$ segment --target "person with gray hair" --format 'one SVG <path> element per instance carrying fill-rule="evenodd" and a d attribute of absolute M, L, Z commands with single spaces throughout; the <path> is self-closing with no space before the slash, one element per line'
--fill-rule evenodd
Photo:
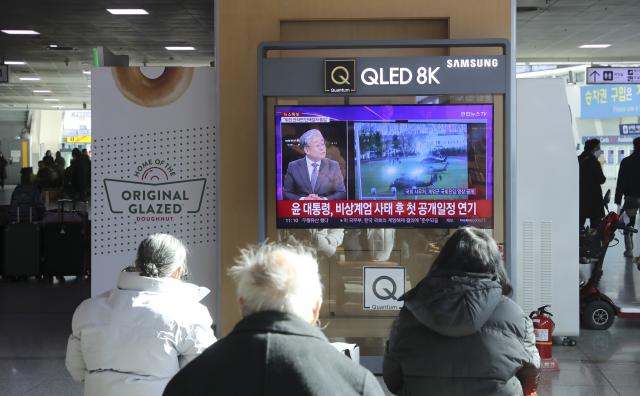
<path fill-rule="evenodd" d="M 125 268 L 120 274 L 116 288 L 82 302 L 73 315 L 72 330 L 67 347 L 66 366 L 75 381 L 84 382 L 85 395 L 96 396 L 116 395 L 122 396 L 160 395 L 174 374 L 216 341 L 212 328 L 212 319 L 206 307 L 198 302 L 209 293 L 208 289 L 181 281 L 187 273 L 187 251 L 181 241 L 169 234 L 154 234 L 143 240 L 138 248 L 134 266 Z"/>
<path fill-rule="evenodd" d="M 391 330 L 383 363 L 383 377 L 390 391 L 399 395 L 429 395 L 448 396 L 477 395 L 514 396 L 529 395 L 536 388 L 540 358 L 536 348 L 532 322 L 509 296 L 512 290 L 497 244 L 486 232 L 472 227 L 465 227 L 455 231 L 443 247 L 427 276 L 401 298 L 405 303 Z"/>
<path fill-rule="evenodd" d="M 349 359 L 334 348 L 316 325 L 322 302 L 322 286 L 318 272 L 318 265 L 312 250 L 299 245 L 288 245 L 273 243 L 267 243 L 243 249 L 235 265 L 229 272 L 237 287 L 237 294 L 243 317 L 230 334 L 216 343 L 177 374 L 167 386 L 163 396 L 248 395 L 277 396 L 286 395 L 339 395 L 343 396 L 360 395 L 384 395 L 383 391 L 371 372 Z"/>
<path fill-rule="evenodd" d="M 327 148 L 321 132 L 316 129 L 310 129 L 301 135 L 299 142 L 305 153 L 305 157 L 297 160 L 292 161 L 288 164 L 283 184 L 283 198 L 289 200 L 335 200 L 346 199 L 346 189 L 343 175 L 338 162 L 330 159 L 326 158 Z"/>

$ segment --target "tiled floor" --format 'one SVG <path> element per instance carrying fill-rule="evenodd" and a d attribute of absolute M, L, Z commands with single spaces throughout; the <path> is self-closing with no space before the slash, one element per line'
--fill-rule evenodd
<path fill-rule="evenodd" d="M 2 280 L 0 284 L 0 396 L 65 396 L 82 395 L 82 387 L 72 381 L 64 366 L 64 358 L 71 316 L 78 303 L 89 295 L 89 282 L 43 283 L 32 281 L 25 283 L 13 283 Z M 555 373 L 544 373 L 538 395 L 543 396 L 640 395 L 640 319 L 618 319 L 609 331 L 582 331 L 577 347 L 554 347 L 554 354 L 558 358 L 561 369 Z M 606 264 L 602 285 L 605 292 L 626 304 L 634 303 L 640 290 L 640 272 L 629 262 L 622 257 L 622 246 L 612 248 Z M 7 196 L 0 191 L 0 204 Z M 640 242 L 637 242 L 636 254 L 640 253 Z M 588 272 L 588 266 L 581 266 L 582 272 Z"/>

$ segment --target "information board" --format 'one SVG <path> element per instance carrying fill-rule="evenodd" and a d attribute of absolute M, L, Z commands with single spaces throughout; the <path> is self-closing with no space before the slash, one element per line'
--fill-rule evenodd
<path fill-rule="evenodd" d="M 635 84 L 640 83 L 640 68 L 636 67 L 589 67 L 587 70 L 587 84 Z"/>
<path fill-rule="evenodd" d="M 597 119 L 616 118 L 628 116 L 636 116 L 640 115 L 640 84 L 630 85 L 603 85 L 588 85 L 580 87 L 581 97 L 581 119 Z"/>
<path fill-rule="evenodd" d="M 620 131 L 620 135 L 624 136 L 631 135 L 640 135 L 640 124 L 620 124 L 619 127 Z"/>

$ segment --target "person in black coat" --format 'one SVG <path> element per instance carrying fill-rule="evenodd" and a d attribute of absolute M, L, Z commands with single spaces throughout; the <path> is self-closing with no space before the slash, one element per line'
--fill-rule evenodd
<path fill-rule="evenodd" d="M 602 167 L 597 158 L 601 153 L 599 139 L 590 139 L 585 142 L 583 153 L 578 156 L 579 168 L 579 226 L 583 228 L 586 218 L 590 219 L 591 228 L 597 227 L 604 215 L 603 195 L 601 185 L 605 183 L 606 178 L 602 170 Z"/>
<path fill-rule="evenodd" d="M 640 137 L 636 137 L 633 141 L 634 150 L 632 154 L 626 157 L 622 160 L 619 168 L 615 197 L 615 202 L 618 206 L 618 212 L 620 212 L 620 206 L 624 195 L 624 204 L 622 208 L 630 218 L 630 222 L 626 225 L 633 227 L 635 226 L 637 212 L 640 205 Z M 624 257 L 633 257 L 633 233 L 628 231 L 624 231 L 625 250 Z"/>
<path fill-rule="evenodd" d="M 457 230 L 446 242 L 428 274 L 415 287 L 400 298 L 405 304 L 391 329 L 383 364 L 383 377 L 390 391 L 399 395 L 464 396 L 471 395 L 516 396 L 529 395 L 536 389 L 540 364 L 532 322 L 515 302 L 508 297 L 512 289 L 496 242 L 482 230 L 464 226 Z"/>
<path fill-rule="evenodd" d="M 3 190 L 4 189 L 5 181 L 7 177 L 6 166 L 7 168 L 8 163 L 4 156 L 2 152 L 0 152 L 0 186 Z"/>
<path fill-rule="evenodd" d="M 252 395 L 272 396 L 291 395 L 302 396 L 309 395 L 328 396 L 385 395 L 371 372 L 349 359 L 330 344 L 319 328 L 315 326 L 320 311 L 322 290 L 318 272 L 318 265 L 311 251 L 305 248 L 271 243 L 244 250 L 229 274 L 235 279 L 243 317 L 230 334 L 220 340 L 183 368 L 169 383 L 164 392 L 163 396 Z"/>

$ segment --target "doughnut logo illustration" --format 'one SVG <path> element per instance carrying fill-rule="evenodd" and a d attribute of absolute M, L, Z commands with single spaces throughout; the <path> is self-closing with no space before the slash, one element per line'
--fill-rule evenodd
<path fill-rule="evenodd" d="M 173 166 L 167 161 L 160 159 L 143 161 L 134 170 L 133 175 L 141 181 L 109 179 L 103 180 L 110 211 L 115 214 L 126 214 L 132 217 L 137 221 L 171 222 L 176 220 L 177 215 L 198 213 L 201 207 L 207 179 L 202 178 L 187 180 L 172 181 L 171 179 L 176 176 Z"/>
<path fill-rule="evenodd" d="M 160 167 L 156 166 L 152 166 L 144 171 L 141 177 L 141 179 L 145 181 L 156 182 L 167 181 L 169 180 L 169 176 L 165 170 Z"/>
<path fill-rule="evenodd" d="M 166 67 L 161 75 L 156 78 L 150 78 L 144 75 L 139 67 L 113 67 L 112 72 L 117 87 L 122 94 L 130 101 L 140 106 L 147 107 L 161 107 L 172 103 L 179 99 L 189 88 L 193 79 L 194 67 Z"/>

